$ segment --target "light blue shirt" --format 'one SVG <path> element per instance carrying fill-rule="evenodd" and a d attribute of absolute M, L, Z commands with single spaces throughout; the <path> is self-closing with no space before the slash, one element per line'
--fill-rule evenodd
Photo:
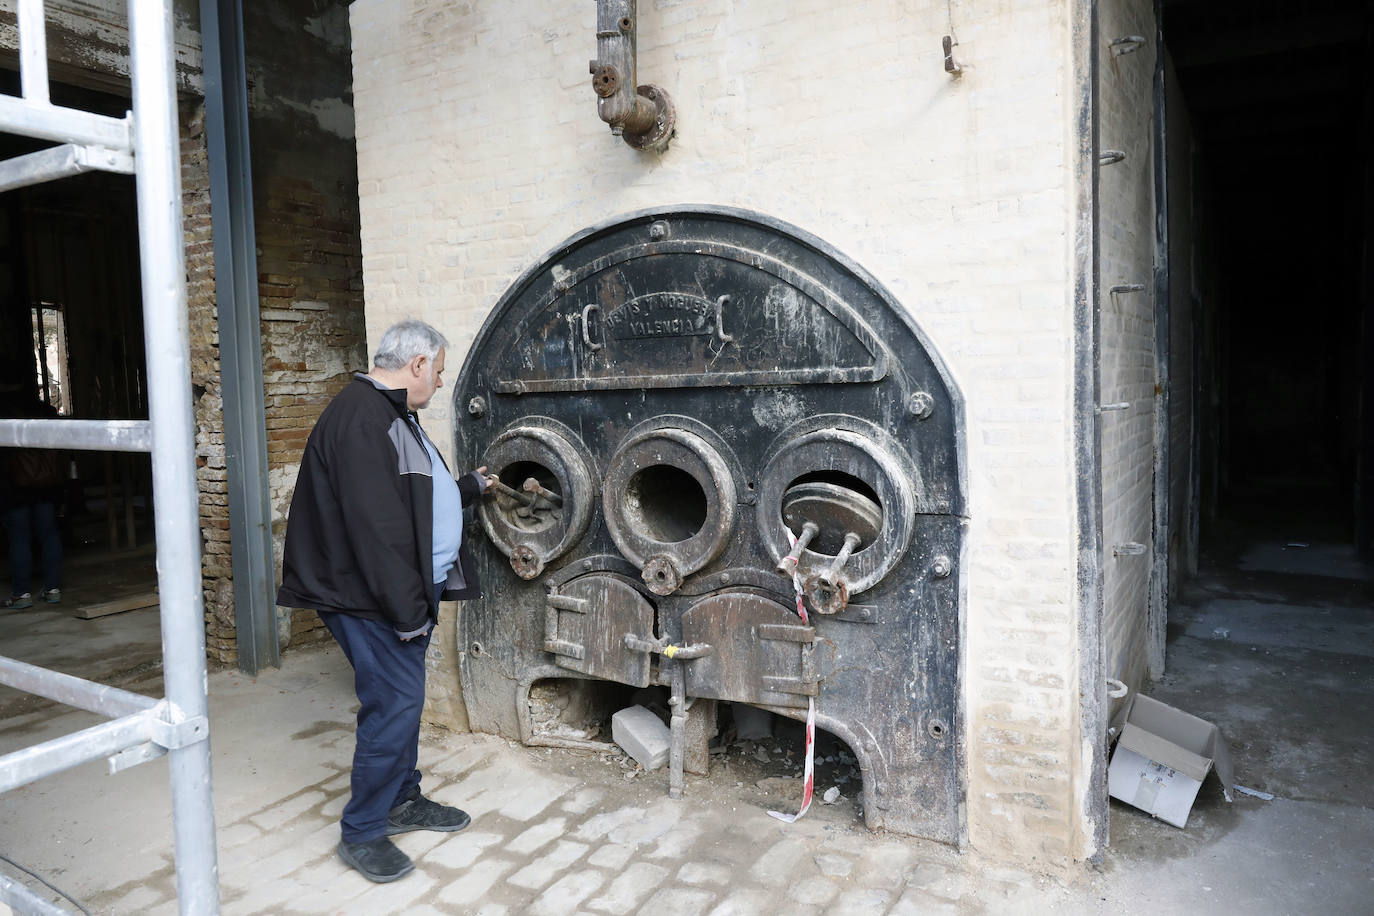
<path fill-rule="evenodd" d="M 436 584 L 445 581 L 450 571 L 457 561 L 462 539 L 462 509 L 461 498 L 456 481 L 445 466 L 432 442 L 422 432 L 422 438 L 431 460 L 433 491 L 433 542 L 432 547 L 433 579 Z"/>

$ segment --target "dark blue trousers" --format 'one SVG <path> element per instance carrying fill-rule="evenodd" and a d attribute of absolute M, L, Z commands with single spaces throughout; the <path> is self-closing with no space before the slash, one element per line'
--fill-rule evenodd
<path fill-rule="evenodd" d="M 352 843 L 365 842 L 384 835 L 389 810 L 418 793 L 421 775 L 416 768 L 421 713 L 425 696 L 425 656 L 430 634 L 402 642 L 388 624 L 338 613 L 320 612 L 320 617 L 344 651 L 355 672 L 355 691 L 361 705 L 357 715 L 356 740 L 351 777 L 351 797 L 342 814 L 341 839 Z"/>
<path fill-rule="evenodd" d="M 43 569 L 43 585 L 45 589 L 60 588 L 62 583 L 62 547 L 60 533 L 56 522 L 54 501 L 40 500 L 30 504 L 4 509 L 3 518 L 9 541 L 9 552 L 12 575 L 11 595 L 16 596 L 33 591 L 31 584 L 32 559 L 31 540 L 31 524 L 37 531 L 42 551 Z"/>

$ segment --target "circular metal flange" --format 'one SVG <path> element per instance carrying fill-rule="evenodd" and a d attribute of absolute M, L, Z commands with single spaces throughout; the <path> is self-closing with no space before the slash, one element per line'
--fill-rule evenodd
<path fill-rule="evenodd" d="M 681 580 L 705 566 L 722 553 L 733 533 L 736 519 L 736 488 L 733 475 L 721 453 L 703 437 L 680 427 L 647 428 L 629 436 L 610 460 L 602 494 L 603 510 L 611 537 L 624 556 L 643 569 L 646 581 L 657 594 L 667 594 L 681 585 Z M 668 591 L 657 591 L 656 584 L 673 587 Z M 666 573 L 661 581 L 650 567 Z M 670 565 L 676 576 L 666 574 Z"/>
<path fill-rule="evenodd" d="M 597 501 L 590 456 L 578 437 L 556 421 L 541 417 L 527 417 L 515 422 L 492 441 L 481 460 L 502 482 L 501 490 L 479 503 L 478 515 L 490 540 L 510 559 L 512 568 L 522 579 L 536 579 L 548 565 L 570 550 L 588 531 Z M 552 498 L 521 489 L 530 476 L 545 476 Z"/>
<path fill-rule="evenodd" d="M 612 65 L 597 65 L 594 61 L 590 67 L 593 89 L 597 96 L 601 98 L 608 98 L 618 91 L 620 83 L 620 75 L 618 69 Z"/>
<path fill-rule="evenodd" d="M 650 591 L 657 595 L 664 596 L 671 594 L 681 586 L 683 577 L 671 557 L 659 554 L 649 558 L 644 565 L 641 576 Z"/>
<path fill-rule="evenodd" d="M 805 596 L 815 611 L 821 614 L 829 615 L 838 613 L 846 608 L 849 600 L 849 587 L 844 578 L 840 577 L 832 584 L 824 580 L 820 572 L 808 578 L 804 587 Z"/>
<path fill-rule="evenodd" d="M 651 84 L 637 86 L 637 95 L 647 99 L 654 104 L 656 111 L 655 121 L 652 127 L 642 133 L 632 133 L 626 130 L 622 135 L 625 142 L 636 149 L 662 152 L 666 149 L 674 134 L 676 123 L 675 107 L 666 91 Z"/>
<path fill-rule="evenodd" d="M 543 571 L 545 567 L 544 561 L 537 550 L 530 544 L 519 544 L 511 551 L 509 557 L 510 564 L 514 572 L 522 579 L 531 580 L 538 577 Z"/>
<path fill-rule="evenodd" d="M 900 562 L 913 536 L 917 485 L 910 476 L 913 464 L 885 434 L 858 418 L 839 415 L 812 419 L 794 431 L 784 434 L 765 466 L 759 489 L 757 518 L 761 537 L 775 564 L 791 552 L 787 528 L 797 533 L 805 520 L 799 510 L 805 507 L 834 520 L 860 526 L 872 519 L 871 508 L 876 508 L 881 518 L 874 536 L 867 538 L 859 531 L 861 542 L 842 568 L 849 598 L 874 586 Z M 838 530 L 817 535 L 817 542 L 802 550 L 797 565 L 804 580 L 829 569 L 837 553 L 847 532 Z M 877 506 L 868 495 L 814 476 L 827 473 L 859 479 L 877 496 Z M 849 494 L 838 498 L 829 486 L 850 490 Z M 817 483 L 828 484 L 826 490 L 810 490 Z M 814 521 L 824 530 L 824 518 Z M 793 484 L 803 476 L 811 479 Z"/>

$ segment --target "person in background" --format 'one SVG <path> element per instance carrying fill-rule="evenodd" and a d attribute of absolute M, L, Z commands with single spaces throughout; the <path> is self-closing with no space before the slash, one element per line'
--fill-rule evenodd
<path fill-rule="evenodd" d="M 0 448 L 0 511 L 9 543 L 9 557 L 12 581 L 9 596 L 2 601 L 5 609 L 32 608 L 32 534 L 37 533 L 42 557 L 43 585 L 40 595 L 44 601 L 55 604 L 61 601 L 63 549 L 55 512 L 64 484 L 59 453 L 51 449 L 27 448 Z M 22 377 L 8 376 L 0 380 L 0 417 L 11 419 L 55 419 L 57 411 L 34 395 L 31 381 Z"/>
<path fill-rule="evenodd" d="M 476 572 L 462 538 L 462 507 L 488 489 L 484 467 L 455 479 L 415 415 L 442 385 L 447 341 L 437 330 L 420 321 L 403 321 L 383 332 L 370 373 L 360 374 L 326 407 L 308 438 L 289 512 L 278 605 L 315 609 L 353 666 L 359 702 L 349 801 L 342 814 L 339 856 L 374 883 L 393 881 L 413 871 L 413 863 L 388 837 L 413 830 L 458 831 L 470 823 L 467 813 L 423 797 L 417 763 L 420 717 L 425 695 L 425 655 L 441 599 L 474 598 L 480 594 Z"/>

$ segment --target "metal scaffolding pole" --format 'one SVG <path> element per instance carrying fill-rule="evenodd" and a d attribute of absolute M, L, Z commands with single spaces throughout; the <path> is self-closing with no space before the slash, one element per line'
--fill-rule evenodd
<path fill-rule="evenodd" d="M 168 753 L 171 784 L 179 909 L 182 914 L 217 914 L 219 903 L 209 748 L 206 654 L 200 575 L 200 544 L 190 372 L 171 0 L 128 0 L 133 114 L 120 120 L 50 105 L 42 0 L 19 0 L 22 99 L 0 95 L 0 130 L 70 145 L 0 164 L 0 191 L 93 169 L 135 173 L 149 402 L 149 421 L 0 420 L 0 447 L 63 448 L 151 452 L 153 469 L 165 698 L 158 701 L 0 656 L 0 682 L 110 717 L 108 722 L 0 757 L 0 792 L 102 756 L 109 757 L 111 773 Z M 0 875 L 0 900 L 15 904 L 23 912 L 62 912 L 19 882 Z"/>
<path fill-rule="evenodd" d="M 205 633 L 201 590 L 200 535 L 191 392 L 178 126 L 176 116 L 172 0 L 129 0 L 129 18 L 140 253 L 155 496 L 155 518 L 165 690 L 173 721 L 208 716 Z M 183 914 L 218 911 L 218 881 L 208 739 L 169 751 L 179 906 Z"/>

